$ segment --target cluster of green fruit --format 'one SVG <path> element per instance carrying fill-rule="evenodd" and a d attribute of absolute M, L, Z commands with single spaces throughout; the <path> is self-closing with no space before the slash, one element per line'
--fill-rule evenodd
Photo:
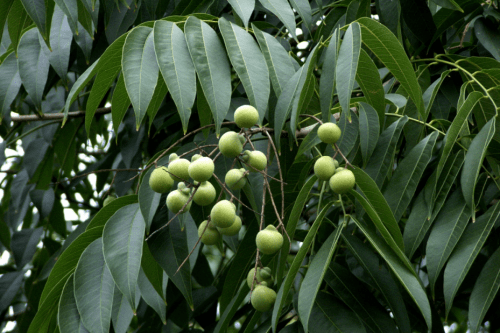
<path fill-rule="evenodd" d="M 338 161 L 329 156 L 322 156 L 315 162 L 314 171 L 319 180 L 328 181 L 331 189 L 336 193 L 341 194 L 345 193 L 354 188 L 355 182 L 355 177 L 352 171 L 339 166 Z M 341 135 L 341 130 L 335 123 L 323 123 L 318 129 L 318 136 L 322 142 L 329 144 L 335 144 L 339 139 Z"/>

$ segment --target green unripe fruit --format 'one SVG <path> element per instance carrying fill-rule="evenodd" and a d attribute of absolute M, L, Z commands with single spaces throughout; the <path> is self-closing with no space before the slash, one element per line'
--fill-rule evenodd
<path fill-rule="evenodd" d="M 219 141 L 218 147 L 222 155 L 229 158 L 233 158 L 238 156 L 242 152 L 243 148 L 243 144 L 241 141 L 240 137 L 237 133 L 233 131 L 229 131 L 222 135 Z"/>
<path fill-rule="evenodd" d="M 335 174 L 345 170 L 347 170 L 343 167 L 339 167 L 335 169 Z"/>
<path fill-rule="evenodd" d="M 211 219 L 215 226 L 222 228 L 227 228 L 231 226 L 235 221 L 236 214 L 235 213 L 235 205 L 227 200 L 222 200 L 215 204 L 210 213 Z"/>
<path fill-rule="evenodd" d="M 239 216 L 235 216 L 235 219 L 232 225 L 226 228 L 221 228 L 217 227 L 218 230 L 220 234 L 229 236 L 233 236 L 238 234 L 241 228 L 242 224 L 241 218 Z"/>
<path fill-rule="evenodd" d="M 189 176 L 194 180 L 200 182 L 204 182 L 211 178 L 213 174 L 214 170 L 214 164 L 211 158 L 198 156 L 197 159 L 194 155 L 188 169 Z"/>
<path fill-rule="evenodd" d="M 238 127 L 243 128 L 250 128 L 255 125 L 258 122 L 259 118 L 259 114 L 257 110 L 253 106 L 249 105 L 244 105 L 237 108 L 234 114 L 234 119 Z"/>
<path fill-rule="evenodd" d="M 187 180 L 189 179 L 189 174 L 188 170 L 190 165 L 190 163 L 187 159 L 181 158 L 178 157 L 177 154 L 174 153 L 169 156 L 169 163 L 168 170 L 173 176 L 174 180 L 178 181 Z"/>
<path fill-rule="evenodd" d="M 330 179 L 329 184 L 331 189 L 335 192 L 339 194 L 345 193 L 354 188 L 355 182 L 355 177 L 352 171 L 346 169 L 342 171 L 333 175 Z"/>
<path fill-rule="evenodd" d="M 327 180 L 331 178 L 335 172 L 335 166 L 333 158 L 329 156 L 322 156 L 315 162 L 314 167 L 314 172 L 316 176 L 317 176 L 319 180 Z"/>
<path fill-rule="evenodd" d="M 198 229 L 198 236 L 201 237 L 201 242 L 205 244 L 206 245 L 212 245 L 217 244 L 217 243 L 221 238 L 221 236 L 217 229 L 212 228 L 210 224 L 207 228 L 206 226 L 208 222 L 208 221 L 204 220 L 200 225 Z"/>
<path fill-rule="evenodd" d="M 276 292 L 270 288 L 266 286 L 262 285 L 257 285 L 252 292 L 251 301 L 252 306 L 258 311 L 263 312 L 270 310 L 273 306 L 277 296 Z"/>
<path fill-rule="evenodd" d="M 318 136 L 322 142 L 329 144 L 333 144 L 337 142 L 341 135 L 341 130 L 336 124 L 329 122 L 321 125 L 318 129 Z"/>
<path fill-rule="evenodd" d="M 149 181 L 149 185 L 151 189 L 155 192 L 160 193 L 164 193 L 169 192 L 175 182 L 168 172 L 168 169 L 163 166 L 158 168 L 157 168 L 151 173 Z"/>
<path fill-rule="evenodd" d="M 262 268 L 258 267 L 256 277 L 257 282 L 262 283 L 266 283 L 266 285 L 270 287 L 273 283 L 273 279 L 271 269 L 267 267 Z M 249 272 L 247 276 L 247 284 L 251 289 L 254 276 L 255 268 L 252 268 Z"/>
<path fill-rule="evenodd" d="M 243 159 L 247 164 L 251 172 L 255 172 L 262 171 L 266 168 L 267 164 L 267 158 L 265 154 L 259 151 L 252 151 L 246 150 L 244 153 Z"/>
<path fill-rule="evenodd" d="M 338 160 L 334 159 L 334 163 L 336 169 L 337 168 L 339 167 L 339 163 Z"/>
<path fill-rule="evenodd" d="M 115 198 L 117 197 L 109 196 L 107 198 L 106 196 L 106 200 L 105 198 L 103 202 L 103 207 L 107 205 L 113 201 L 117 199 Z"/>
<path fill-rule="evenodd" d="M 280 250 L 283 244 L 283 237 L 277 230 L 273 225 L 268 225 L 265 229 L 259 231 L 256 237 L 256 244 L 258 249 L 264 254 L 271 255 L 275 253 Z"/>
<path fill-rule="evenodd" d="M 225 182 L 228 188 L 234 190 L 239 190 L 243 188 L 245 186 L 246 182 L 246 177 L 244 177 L 244 175 L 245 169 L 232 169 L 227 172 L 227 173 L 225 177 Z"/>
<path fill-rule="evenodd" d="M 193 201 L 197 204 L 201 206 L 206 206 L 210 204 L 215 200 L 216 196 L 216 191 L 214 187 L 210 182 L 206 181 L 200 184 L 198 188 L 193 197 Z"/>
<path fill-rule="evenodd" d="M 167 197 L 166 202 L 167 207 L 172 213 L 176 214 L 181 211 L 182 207 L 188 202 L 190 196 L 189 193 L 189 189 L 185 188 L 181 189 L 178 189 L 169 193 Z M 191 207 L 192 201 L 190 201 L 188 205 L 186 207 L 181 213 L 185 213 L 185 212 L 189 211 L 190 207 Z M 186 189 L 188 193 L 184 193 Z"/>

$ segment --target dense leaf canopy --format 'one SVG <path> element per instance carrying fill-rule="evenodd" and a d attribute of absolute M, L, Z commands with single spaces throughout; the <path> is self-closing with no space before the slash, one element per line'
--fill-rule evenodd
<path fill-rule="evenodd" d="M 0 332 L 355 332 L 500 332 L 500 117 L 500 13 L 498 0 L 114 0 L 1 0 L 0 11 Z M 211 157 L 215 166 L 209 185 L 173 175 L 173 163 L 188 163 L 195 154 Z M 218 229 L 213 197 L 198 198 L 214 188 L 217 201 L 224 200 L 244 224 L 237 235 Z M 153 170 L 163 165 L 176 182 L 171 191 L 153 191 L 149 183 Z M 255 126 L 239 130 L 234 121 L 235 109 L 250 104 L 259 112 Z M 323 143 L 318 134 L 319 124 L 336 123 L 342 134 L 335 144 Z M 334 162 L 320 175 L 315 164 L 322 155 L 331 157 L 344 169 L 333 176 Z M 265 249 L 256 245 L 256 235 L 269 224 L 272 232 Z M 341 191 L 332 182 L 352 172 L 356 185 L 351 190 L 347 176 Z M 257 304 L 252 296 L 257 290 L 271 301 Z M 233 168 L 239 176 L 232 183 L 225 175 Z M 180 203 L 174 213 L 171 195 Z M 277 239 L 284 244 L 272 255 Z M 233 131 L 223 145 L 221 135 Z"/>

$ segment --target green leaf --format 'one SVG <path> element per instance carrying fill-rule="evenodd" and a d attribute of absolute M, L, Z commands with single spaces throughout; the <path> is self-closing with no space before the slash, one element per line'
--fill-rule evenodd
<path fill-rule="evenodd" d="M 78 33 L 78 8 L 77 1 L 79 0 L 55 0 L 55 2 L 59 8 L 63 11 L 67 18 L 68 23 L 70 26 L 72 31 L 74 31 L 77 35 Z"/>
<path fill-rule="evenodd" d="M 483 267 L 475 283 L 470 297 L 469 310 L 469 319 L 471 332 L 478 332 L 480 326 L 500 287 L 500 247 L 491 255 L 486 263 Z"/>
<path fill-rule="evenodd" d="M 158 208 L 159 202 L 160 204 L 161 193 L 157 193 L 153 191 L 149 185 L 149 179 L 155 168 L 150 168 L 143 177 L 139 190 L 138 198 L 141 211 L 143 217 L 146 225 L 146 233 L 148 233 L 155 214 Z"/>
<path fill-rule="evenodd" d="M 443 289 L 446 307 L 446 317 L 452 307 L 452 303 L 459 288 L 470 268 L 480 251 L 491 231 L 496 221 L 500 216 L 500 202 L 498 202 L 473 223 L 469 223 L 467 227 L 451 255 L 444 272 L 444 285 Z"/>
<path fill-rule="evenodd" d="M 161 73 L 161 71 L 158 76 L 157 83 L 153 95 L 146 111 L 149 118 L 149 124 L 148 133 L 150 133 L 153 122 L 168 92 L 168 88 L 165 82 Z"/>
<path fill-rule="evenodd" d="M 331 203 L 327 203 L 326 205 L 317 216 L 313 224 L 310 228 L 303 242 L 303 243 L 293 261 L 283 283 L 279 289 L 272 314 L 272 321 L 273 329 L 275 331 L 280 317 L 283 305 L 292 286 L 296 276 L 305 257 L 320 225 L 327 212 L 331 207 Z M 288 244 L 284 244 L 283 249 Z M 288 234 L 291 238 L 292 235 Z"/>
<path fill-rule="evenodd" d="M 77 308 L 74 293 L 74 280 L 72 274 L 67 280 L 67 281 L 62 292 L 58 307 L 58 321 L 59 331 L 62 333 L 87 333 L 88 331 L 84 326 Z"/>
<path fill-rule="evenodd" d="M 489 21 L 482 17 L 481 17 L 474 21 L 474 29 L 475 35 L 478 39 L 481 44 L 485 47 L 497 61 L 500 61 L 500 43 L 499 38 L 500 36 L 496 27 L 490 26 Z"/>
<path fill-rule="evenodd" d="M 11 8 L 15 0 L 8 0 L 0 2 L 0 42 L 2 41 L 3 31 L 4 31 L 5 23 L 7 20 L 8 15 Z"/>
<path fill-rule="evenodd" d="M 376 184 L 370 176 L 361 169 L 357 168 L 352 170 L 356 179 L 356 184 L 358 188 L 368 201 L 373 208 L 375 212 L 379 217 L 384 226 L 385 226 L 400 249 L 404 250 L 403 238 L 397 222 L 387 202 Z"/>
<path fill-rule="evenodd" d="M 424 171 L 432 156 L 432 152 L 438 136 L 438 132 L 433 132 L 417 144 L 399 164 L 384 192 L 385 197 L 394 214 L 396 221 L 400 220 L 414 195 L 415 191 Z"/>
<path fill-rule="evenodd" d="M 433 2 L 440 6 L 444 8 L 455 10 L 457 10 L 463 13 L 464 12 L 462 8 L 461 8 L 459 4 L 453 0 L 432 0 L 432 2 Z"/>
<path fill-rule="evenodd" d="M 337 297 L 343 301 L 351 310 L 355 312 L 365 325 L 375 332 L 385 333 L 388 332 L 397 332 L 396 325 L 385 308 L 381 306 L 377 299 L 373 295 L 370 290 L 345 268 L 337 263 L 332 263 L 329 266 L 325 276 L 325 281 L 332 289 Z"/>
<path fill-rule="evenodd" d="M 15 53 L 10 53 L 0 65 L 0 76 L 3 80 L 0 80 L 0 113 L 4 118 L 7 114 L 9 117 L 11 109 L 10 106 L 14 100 L 18 93 L 22 82 L 19 73 L 17 64 L 18 62 Z"/>
<path fill-rule="evenodd" d="M 278 18 L 285 26 L 288 30 L 288 33 L 291 34 L 294 39 L 297 40 L 296 32 L 296 28 L 295 17 L 292 9 L 289 4 L 287 0 L 259 0 L 262 6 L 278 17 Z"/>
<path fill-rule="evenodd" d="M 359 105 L 359 125 L 360 143 L 362 156 L 365 164 L 365 166 L 372 154 L 376 146 L 379 136 L 380 129 L 379 118 L 377 112 L 371 105 L 366 103 L 361 102 L 357 105 Z"/>
<path fill-rule="evenodd" d="M 345 224 L 343 223 L 334 231 L 330 235 L 321 247 L 310 264 L 299 291 L 298 298 L 298 313 L 305 331 L 306 331 L 309 326 L 309 320 L 312 315 L 312 310 L 318 293 L 324 277 L 329 266 L 334 252 L 337 247 L 340 236 Z"/>
<path fill-rule="evenodd" d="M 153 37 L 154 38 L 153 29 L 148 27 L 137 27 L 128 34 L 123 47 L 122 63 L 125 85 L 136 115 L 136 128 L 138 129 L 146 113 L 148 107 L 153 96 L 155 88 L 157 84 L 159 68 L 156 59 Z"/>
<path fill-rule="evenodd" d="M 89 245 L 82 254 L 79 261 L 74 274 L 74 291 L 76 303 L 83 322 L 86 328 L 91 332 L 108 333 L 110 328 L 114 289 L 115 285 L 113 279 L 104 259 L 103 252 L 103 242 L 102 238 L 98 238 Z"/>
<path fill-rule="evenodd" d="M 15 262 L 18 269 L 19 270 L 23 269 L 26 264 L 32 261 L 43 233 L 43 228 L 39 227 L 40 228 L 29 229 L 25 229 L 17 231 L 12 234 L 11 243 L 10 245 Z"/>
<path fill-rule="evenodd" d="M 118 80 L 114 90 L 111 102 L 111 108 L 113 127 L 114 132 L 118 134 L 118 128 L 124 117 L 129 107 L 131 102 L 126 90 L 124 78 L 123 74 L 121 74 Z"/>
<path fill-rule="evenodd" d="M 165 299 L 165 295 L 163 285 L 163 277 L 164 273 L 160 266 L 154 259 L 152 255 L 146 242 L 143 242 L 143 249 L 142 253 L 141 266 L 142 270 L 148 279 L 151 284 L 154 288 L 159 296 Z"/>
<path fill-rule="evenodd" d="M 385 95 L 384 90 L 377 67 L 373 61 L 366 52 L 365 50 L 361 49 L 360 52 L 358 66 L 356 72 L 356 80 L 360 87 L 369 104 L 373 107 L 378 116 L 379 128 L 383 128 L 385 113 Z"/>
<path fill-rule="evenodd" d="M 356 224 L 367 238 L 372 245 L 383 258 L 396 276 L 415 303 L 424 317 L 426 323 L 429 328 L 432 326 L 431 310 L 428 298 L 422 285 L 411 265 L 407 259 L 402 262 L 400 257 L 394 251 L 398 249 L 390 248 L 376 233 L 376 232 L 368 228 L 353 217 L 351 217 Z M 352 191 L 349 193 L 357 193 Z"/>
<path fill-rule="evenodd" d="M 139 204 L 135 203 L 121 208 L 109 219 L 104 228 L 102 241 L 104 257 L 110 272 L 117 286 L 130 303 L 131 307 L 135 310 L 135 294 L 136 286 L 141 264 L 144 234 L 146 225 L 143 217 L 140 211 Z"/>
<path fill-rule="evenodd" d="M 321 143 L 321 141 L 317 134 L 317 133 L 319 126 L 315 125 L 313 125 L 314 127 L 306 136 L 302 141 L 299 147 L 295 160 L 302 158 L 302 155 L 311 149 L 315 146 Z"/>
<path fill-rule="evenodd" d="M 435 284 L 440 273 L 451 253 L 461 236 L 471 216 L 471 212 L 466 209 L 467 207 L 463 198 L 461 191 L 455 191 L 446 202 L 441 213 L 437 216 L 436 221 L 430 233 L 426 248 L 426 263 L 430 286 L 433 291 Z"/>
<path fill-rule="evenodd" d="M 308 332 L 315 333 L 341 333 L 354 332 L 365 333 L 366 329 L 365 328 L 357 316 L 340 301 L 324 291 L 318 293 L 313 309 Z"/>
<path fill-rule="evenodd" d="M 196 95 L 196 82 L 195 69 L 191 59 L 184 34 L 180 28 L 174 23 L 160 20 L 155 22 L 154 31 L 154 43 L 157 61 L 164 80 L 176 105 L 183 125 L 184 133 L 186 133 L 191 112 Z"/>
<path fill-rule="evenodd" d="M 453 70 L 447 70 L 443 72 L 442 71 L 440 78 L 436 80 L 427 88 L 423 94 L 423 99 L 425 108 L 426 120 L 430 112 L 433 104 L 437 94 L 439 91 L 442 84 L 444 80 L 449 74 Z"/>
<path fill-rule="evenodd" d="M 38 111 L 41 113 L 43 94 L 48 76 L 50 64 L 47 57 L 40 46 L 38 35 L 38 30 L 33 28 L 26 32 L 21 38 L 18 48 L 18 60 L 19 74 L 24 87 L 25 88 Z"/>
<path fill-rule="evenodd" d="M 243 29 L 223 18 L 219 19 L 218 24 L 221 31 L 230 60 L 241 81 L 252 106 L 253 106 L 259 111 L 259 124 L 261 124 L 267 109 L 270 92 L 269 72 L 265 63 L 265 59 L 253 37 Z"/>
<path fill-rule="evenodd" d="M 134 204 L 138 202 L 138 198 L 137 195 L 129 195 L 117 198 L 99 210 L 99 211 L 94 217 L 88 225 L 86 229 L 87 231 L 93 228 L 98 227 L 104 227 L 108 220 L 121 208 L 125 206 Z"/>
<path fill-rule="evenodd" d="M 255 0 L 228 0 L 229 3 L 238 16 L 242 21 L 245 27 L 248 28 L 248 23 L 255 6 Z"/>
<path fill-rule="evenodd" d="M 253 30 L 265 59 L 269 73 L 273 89 L 277 97 L 280 96 L 290 78 L 295 74 L 295 69 L 293 65 L 292 60 L 288 53 L 275 37 L 258 29 L 255 25 L 252 24 Z"/>
<path fill-rule="evenodd" d="M 479 101 L 483 96 L 480 92 L 472 92 L 467 98 L 458 111 L 450 127 L 447 132 L 446 136 L 444 140 L 445 141 L 442 152 L 439 162 L 437 170 L 438 170 L 438 176 L 442 171 L 444 166 L 448 159 L 453 147 L 464 127 L 470 114 L 474 107 Z"/>
<path fill-rule="evenodd" d="M 413 100 L 423 118 L 425 114 L 424 105 L 420 88 L 414 71 L 404 49 L 392 32 L 388 28 L 372 19 L 366 18 L 361 18 L 356 21 L 361 25 L 362 41 L 382 62 L 390 71 Z"/>
<path fill-rule="evenodd" d="M 164 324 L 166 324 L 166 303 L 162 297 L 158 294 L 153 286 L 146 276 L 143 270 L 141 269 L 138 277 L 138 281 L 139 287 L 142 297 L 146 303 L 150 306 L 157 312 L 161 319 Z"/>
<path fill-rule="evenodd" d="M 134 313 L 129 303 L 123 295 L 116 285 L 115 286 L 113 298 L 112 319 L 113 328 L 116 333 L 126 333 L 134 316 Z M 136 294 L 136 301 L 140 300 L 140 294 L 138 291 Z"/>
<path fill-rule="evenodd" d="M 26 31 L 24 30 L 32 21 L 25 9 L 21 1 L 22 0 L 15 0 L 12 4 L 8 13 L 7 22 L 8 33 L 11 40 L 11 44 L 17 57 L 18 52 L 18 48 L 19 42 L 22 36 Z"/>
<path fill-rule="evenodd" d="M 50 47 L 49 40 L 52 16 L 54 8 L 54 2 L 43 0 L 21 0 L 27 12 L 36 25 L 48 47 Z"/>
<path fill-rule="evenodd" d="M 349 249 L 353 254 L 358 262 L 363 266 L 364 270 L 373 283 L 380 292 L 390 308 L 401 331 L 407 333 L 411 332 L 408 314 L 401 294 L 398 287 L 391 274 L 384 265 L 379 265 L 379 258 L 372 250 L 369 245 L 363 242 L 355 236 L 347 232 L 343 232 L 342 237 Z"/>
<path fill-rule="evenodd" d="M 317 180 L 317 176 L 313 176 L 308 179 L 302 187 L 296 199 L 288 220 L 286 229 L 287 233 L 292 240 L 294 237 L 298 222 L 301 214 L 307 201 L 310 192 Z M 283 245 L 280 253 L 277 276 L 277 283 L 281 283 L 281 280 L 284 274 L 285 266 L 287 262 L 287 255 L 289 250 L 290 244 L 287 237 L 284 237 Z"/>
<path fill-rule="evenodd" d="M 336 73 L 335 77 L 337 90 L 338 99 L 343 111 L 349 115 L 350 111 L 350 103 L 351 95 L 355 80 L 360 55 L 361 43 L 361 29 L 358 23 L 355 22 L 350 25 L 345 34 L 339 50 L 336 68 Z"/>
<path fill-rule="evenodd" d="M 187 242 L 186 228 L 181 229 L 179 220 L 176 218 L 170 225 L 153 235 L 148 241 L 149 248 L 154 258 L 167 274 L 169 278 L 175 285 L 183 295 L 190 307 L 193 308 L 191 273 L 189 259 L 176 274 L 176 272 L 180 265 L 187 257 L 189 253 Z"/>
<path fill-rule="evenodd" d="M 495 132 L 495 118 L 492 118 L 481 130 L 472 141 L 466 154 L 461 176 L 461 185 L 464 198 L 472 213 L 473 223 L 475 220 L 475 211 L 474 192 L 481 167 L 487 151 L 487 148 L 492 139 Z"/>
<path fill-rule="evenodd" d="M 22 284 L 23 281 L 24 271 L 17 272 L 10 272 L 2 274 L 0 278 L 0 311 L 3 312 L 8 309 Z"/>
<path fill-rule="evenodd" d="M 290 0 L 290 2 L 293 7 L 302 19 L 302 24 L 306 27 L 306 31 L 310 31 L 313 22 L 311 5 L 310 4 L 308 0 Z"/>
<path fill-rule="evenodd" d="M 231 96 L 231 76 L 229 63 L 227 59 L 226 53 L 220 40 L 215 31 L 206 23 L 191 15 L 185 23 L 185 35 L 189 51 L 204 93 L 213 115 L 216 127 L 216 133 L 219 137 L 221 125 L 229 109 Z"/>
<path fill-rule="evenodd" d="M 342 112 L 341 116 L 337 124 L 341 130 L 342 134 L 337 144 L 340 150 L 346 156 L 349 154 L 356 144 L 358 139 L 359 131 L 359 120 L 357 114 L 350 114 L 346 112 Z M 342 161 L 342 157 L 339 155 L 337 155 L 337 160 Z M 348 119 L 349 115 L 352 116 L 350 120 Z"/>
<path fill-rule="evenodd" d="M 332 105 L 335 88 L 336 76 L 336 67 L 340 44 L 340 30 L 336 28 L 331 37 L 328 47 L 324 52 L 326 61 L 323 64 L 320 80 L 319 88 L 320 90 L 320 102 L 322 117 L 322 121 L 326 122 L 330 121 L 331 113 L 330 109 Z"/>

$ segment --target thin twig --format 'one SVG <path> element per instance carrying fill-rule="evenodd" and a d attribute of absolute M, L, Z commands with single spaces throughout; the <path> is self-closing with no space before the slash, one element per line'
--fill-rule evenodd
<path fill-rule="evenodd" d="M 39 121 L 54 120 L 59 121 L 63 121 L 64 117 L 64 113 L 48 113 L 40 115 L 36 114 L 37 115 L 27 115 L 11 116 L 11 120 L 14 122 L 24 122 Z M 85 111 L 72 111 L 74 112 L 68 112 L 67 118 L 72 118 L 85 117 L 86 113 Z M 95 115 L 100 114 L 107 114 L 111 112 L 111 107 L 107 108 L 99 108 L 95 110 Z"/>
<path fill-rule="evenodd" d="M 268 177 L 278 182 L 282 182 L 282 181 L 278 179 L 267 174 L 266 172 L 258 170 L 258 169 L 253 168 L 246 162 L 240 158 L 238 158 L 240 162 L 244 163 L 252 169 L 252 171 L 256 171 L 262 174 L 266 177 Z M 285 182 L 284 184 L 286 184 Z"/>
<path fill-rule="evenodd" d="M 210 223 L 210 215 L 207 220 L 207 222 L 204 229 L 203 230 L 201 235 L 199 236 L 197 241 L 192 249 L 188 255 L 180 265 L 174 274 L 175 276 L 187 261 L 190 257 L 198 245 L 202 238 Z"/>
<path fill-rule="evenodd" d="M 301 117 L 306 117 L 311 118 L 315 120 L 320 124 L 323 124 L 323 121 L 316 117 L 317 116 L 305 114 L 301 114 L 301 115 L 298 116 Z"/>
<path fill-rule="evenodd" d="M 67 178 L 58 182 L 52 183 L 50 184 L 59 184 L 67 181 L 71 181 L 78 178 L 85 177 L 89 175 L 98 173 L 107 172 L 139 172 L 142 170 L 140 169 L 99 169 L 101 170 L 97 170 L 80 175 L 70 178 Z"/>
<path fill-rule="evenodd" d="M 354 167 L 352 165 L 344 155 L 341 151 L 336 143 L 334 144 L 335 146 L 337 151 L 343 158 L 346 163 L 346 166 Z"/>

